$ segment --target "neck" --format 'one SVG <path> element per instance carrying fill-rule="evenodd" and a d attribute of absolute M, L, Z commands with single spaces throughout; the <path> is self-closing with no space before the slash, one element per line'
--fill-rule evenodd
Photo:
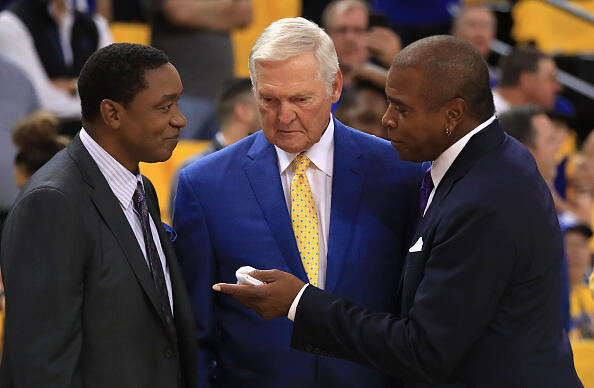
<path fill-rule="evenodd" d="M 473 120 L 465 120 L 459 124 L 456 128 L 452 130 L 448 144 L 444 150 L 448 148 L 457 142 L 473 130 L 480 124 Z"/>
<path fill-rule="evenodd" d="M 248 130 L 242 123 L 232 122 L 227 125 L 221 128 L 221 132 L 225 141 L 225 146 L 228 146 L 242 139 L 248 135 Z"/>
<path fill-rule="evenodd" d="M 495 89 L 499 94 L 509 105 L 513 106 L 517 106 L 527 104 L 528 102 L 523 93 L 516 87 L 500 87 Z"/>
<path fill-rule="evenodd" d="M 118 140 L 110 138 L 109 136 L 102 135 L 104 131 L 93 129 L 85 126 L 85 129 L 91 138 L 117 161 L 135 175 L 139 169 L 139 161 L 130 159 L 134 159 L 126 156 L 130 152 L 124 149 L 125 147 Z"/>

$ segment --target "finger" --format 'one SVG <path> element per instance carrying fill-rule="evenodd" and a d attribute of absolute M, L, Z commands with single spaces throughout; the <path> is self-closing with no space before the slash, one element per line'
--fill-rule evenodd
<path fill-rule="evenodd" d="M 218 283 L 214 285 L 213 284 L 212 289 L 215 291 L 227 294 L 234 296 L 240 295 L 241 293 L 241 288 L 246 286 L 242 285 L 223 283 Z"/>
<path fill-rule="evenodd" d="M 277 270 L 255 270 L 249 273 L 249 275 L 257 279 L 266 283 L 269 283 L 278 280 L 280 274 L 281 276 L 282 272 L 283 271 Z"/>

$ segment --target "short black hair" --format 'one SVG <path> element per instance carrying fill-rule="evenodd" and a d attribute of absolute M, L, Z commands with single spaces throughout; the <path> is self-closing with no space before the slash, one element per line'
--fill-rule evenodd
<path fill-rule="evenodd" d="M 535 146 L 536 131 L 532 123 L 534 117 L 546 113 L 541 107 L 533 105 L 523 105 L 521 106 L 514 107 L 509 110 L 504 112 L 499 116 L 500 122 L 503 128 L 508 134 L 516 139 L 526 146 L 534 148 Z"/>
<path fill-rule="evenodd" d="M 543 59 L 553 59 L 536 48 L 528 47 L 521 47 L 513 50 L 507 57 L 503 57 L 500 61 L 501 76 L 498 85 L 504 87 L 515 86 L 519 84 L 520 76 L 524 73 L 536 73 L 538 70 L 539 62 Z"/>
<path fill-rule="evenodd" d="M 416 41 L 399 52 L 394 59 L 391 67 L 412 68 L 417 69 L 422 73 L 424 81 L 421 89 L 428 107 L 434 110 L 439 109 L 444 103 L 453 98 L 462 98 L 466 103 L 468 108 L 467 115 L 478 122 L 483 122 L 494 114 L 494 105 L 487 64 L 477 49 L 467 42 L 455 37 L 446 35 L 436 35 Z"/>
<path fill-rule="evenodd" d="M 105 99 L 110 99 L 126 106 L 130 103 L 139 92 L 147 87 L 145 75 L 146 71 L 154 69 L 170 62 L 168 56 L 162 51 L 146 45 L 127 43 L 114 43 L 97 51 L 90 56 L 83 67 L 78 80 L 78 91 L 80 96 L 83 120 L 93 120 L 98 114 L 101 101 Z"/>
<path fill-rule="evenodd" d="M 227 122 L 232 117 L 235 107 L 238 102 L 245 101 L 246 96 L 250 97 L 252 93 L 252 84 L 250 78 L 232 78 L 225 81 L 222 86 L 220 91 L 217 96 L 216 101 L 217 114 L 219 121 L 223 124 Z"/>

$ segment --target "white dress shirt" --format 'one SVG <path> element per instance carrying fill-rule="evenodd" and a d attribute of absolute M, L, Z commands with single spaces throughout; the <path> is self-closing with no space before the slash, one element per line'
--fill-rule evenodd
<path fill-rule="evenodd" d="M 495 114 L 468 133 L 447 149 L 434 161 L 432 162 L 431 171 L 431 175 L 434 185 L 429 197 L 423 214 L 424 215 L 432 202 L 435 192 L 441 181 L 450 167 L 466 145 L 470 139 L 472 137 L 490 124 L 496 119 Z"/>
<path fill-rule="evenodd" d="M 319 247 L 319 260 L 318 283 L 319 288 L 324 289 L 326 277 L 328 240 L 330 219 L 332 184 L 334 145 L 334 123 L 331 115 L 329 123 L 319 142 L 316 143 L 304 153 L 311 161 L 306 171 L 306 175 L 310 186 L 318 217 Z M 291 182 L 295 174 L 295 169 L 292 163 L 298 154 L 286 152 L 275 146 L 282 185 L 289 214 L 291 214 L 291 201 L 290 192 Z"/>
<path fill-rule="evenodd" d="M 80 101 L 78 96 L 73 96 L 64 91 L 57 88 L 51 83 L 35 47 L 33 37 L 26 26 L 19 17 L 9 10 L 0 12 L 0 51 L 20 67 L 28 76 L 34 88 L 42 108 L 60 118 L 80 118 L 81 114 Z M 72 63 L 72 51 L 70 43 L 73 20 L 72 15 L 68 15 L 59 27 L 59 34 L 63 49 L 63 54 L 67 63 Z M 104 47 L 112 42 L 111 32 L 105 19 L 96 14 L 93 18 L 97 27 L 99 40 L 98 47 Z"/>
<path fill-rule="evenodd" d="M 425 210 L 426 213 L 432 201 L 436 189 L 450 167 L 471 138 L 473 136 L 492 123 L 496 118 L 494 114 L 487 120 L 468 133 L 447 149 L 432 163 L 431 175 L 434 185 L 434 187 L 430 194 Z M 288 312 L 288 318 L 292 321 L 294 321 L 297 308 L 301 297 L 308 284 L 305 284 L 295 298 Z"/>
<path fill-rule="evenodd" d="M 150 265 L 147 257 L 142 226 L 138 214 L 134 208 L 132 199 L 137 187 L 137 182 L 143 182 L 140 173 L 135 175 L 127 169 L 116 160 L 96 142 L 89 135 L 83 127 L 80 132 L 80 139 L 83 144 L 101 171 L 112 191 L 118 200 L 125 216 L 136 238 L 148 266 Z M 149 216 L 150 227 L 152 236 L 157 250 L 162 267 L 164 275 L 169 298 L 170 306 L 173 312 L 173 307 L 171 281 L 165 257 L 158 233 L 153 218 Z"/>

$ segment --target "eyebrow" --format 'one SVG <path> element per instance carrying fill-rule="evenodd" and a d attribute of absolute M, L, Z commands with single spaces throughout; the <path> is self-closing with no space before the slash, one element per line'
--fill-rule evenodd
<path fill-rule="evenodd" d="M 178 95 L 176 94 L 164 94 L 158 104 L 161 104 L 171 100 L 177 99 L 178 97 Z"/>
<path fill-rule="evenodd" d="M 386 95 L 387 99 L 391 102 L 397 105 L 402 106 L 407 108 L 410 107 L 401 100 L 397 98 L 391 97 Z"/>

